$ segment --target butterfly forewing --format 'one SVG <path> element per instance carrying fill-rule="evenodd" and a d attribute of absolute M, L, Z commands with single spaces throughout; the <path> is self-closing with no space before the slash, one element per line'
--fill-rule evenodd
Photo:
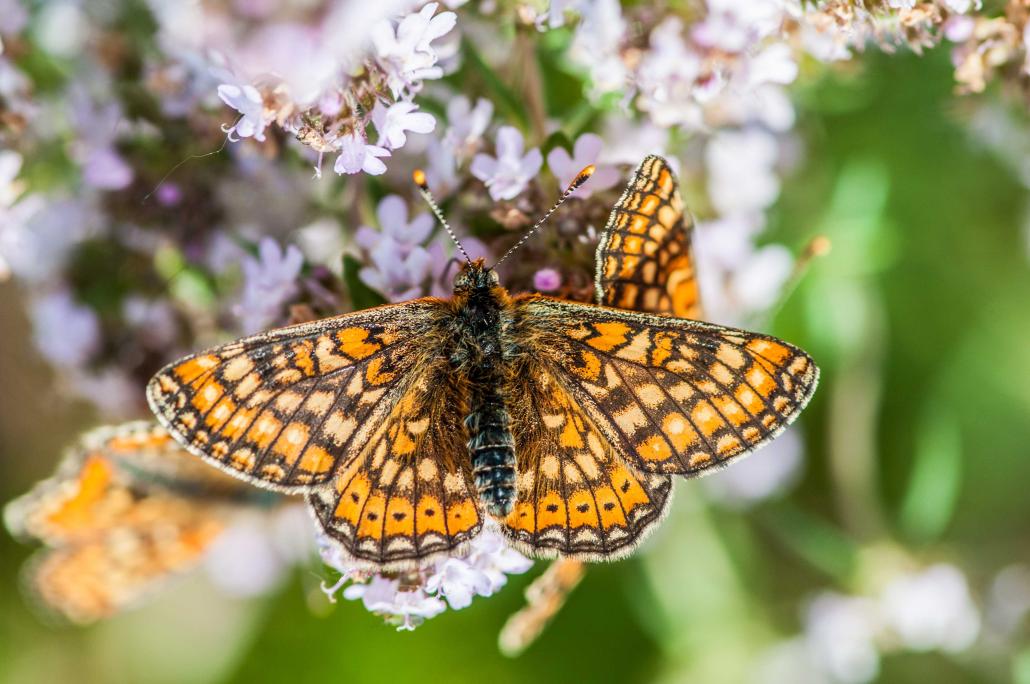
<path fill-rule="evenodd" d="M 433 336 L 447 304 L 435 298 L 396 304 L 280 329 L 245 339 L 182 359 L 159 372 L 148 385 L 148 400 L 157 417 L 181 443 L 206 460 L 257 485 L 285 491 L 303 491 L 331 479 L 340 464 L 381 427 L 411 379 L 410 373 L 435 349 Z"/>
<path fill-rule="evenodd" d="M 451 368 L 442 360 L 422 368 L 387 417 L 359 454 L 343 467 L 331 485 L 317 488 L 307 498 L 317 520 L 356 565 L 370 565 L 380 568 L 410 565 L 439 554 L 450 552 L 477 535 L 481 527 L 478 498 L 472 482 L 462 423 L 467 401 L 450 383 Z"/>
<path fill-rule="evenodd" d="M 621 198 L 614 207 L 598 246 L 596 260 L 596 295 L 598 303 L 619 308 L 696 319 L 701 317 L 700 299 L 692 252 L 693 221 L 685 209 L 673 174 L 666 161 L 658 156 L 649 156 L 639 166 Z"/>
<path fill-rule="evenodd" d="M 771 439 L 797 416 L 814 392 L 819 372 L 809 356 L 792 345 L 769 336 L 692 321 L 530 296 L 515 300 L 521 333 L 539 341 L 534 351 L 604 433 L 620 457 L 642 471 L 692 475 L 722 465 Z"/>

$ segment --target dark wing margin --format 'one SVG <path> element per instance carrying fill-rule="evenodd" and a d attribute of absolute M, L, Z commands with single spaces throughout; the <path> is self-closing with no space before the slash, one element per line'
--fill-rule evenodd
<path fill-rule="evenodd" d="M 544 365 L 529 362 L 516 375 L 514 390 L 523 400 L 511 416 L 517 456 L 516 504 L 501 528 L 515 547 L 532 556 L 573 558 L 586 561 L 611 560 L 631 553 L 663 517 L 670 499 L 671 481 L 669 475 L 637 472 L 615 453 L 608 441 L 581 406 Z"/>
<path fill-rule="evenodd" d="M 340 469 L 333 481 L 310 491 L 307 500 L 316 520 L 350 565 L 378 570 L 415 568 L 436 557 L 454 553 L 481 531 L 482 518 L 465 445 L 466 432 L 461 421 L 468 410 L 466 398 L 450 381 L 452 374 L 449 364 L 443 359 L 437 364 L 423 368 L 358 455 Z"/>
<path fill-rule="evenodd" d="M 201 352 L 172 363 L 154 376 L 147 388 L 148 403 L 158 419 L 179 443 L 211 464 L 253 484 L 280 491 L 297 492 L 331 480 L 338 466 L 378 431 L 411 381 L 412 370 L 441 348 L 432 337 L 440 331 L 437 322 L 446 309 L 445 301 L 428 298 L 402 304 L 388 305 L 275 330 Z"/>
<path fill-rule="evenodd" d="M 796 347 L 775 337 L 699 322 L 563 301 L 537 296 L 527 296 L 516 299 L 517 321 L 523 339 L 536 340 L 530 353 L 541 361 L 598 426 L 621 458 L 640 470 L 692 476 L 712 471 L 768 442 L 794 420 L 813 395 L 819 372 L 811 357 Z"/>

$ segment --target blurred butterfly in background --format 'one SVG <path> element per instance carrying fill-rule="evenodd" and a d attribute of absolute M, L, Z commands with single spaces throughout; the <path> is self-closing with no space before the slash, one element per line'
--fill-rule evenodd
<path fill-rule="evenodd" d="M 254 489 L 203 464 L 177 444 L 163 427 L 143 421 L 92 430 L 67 452 L 54 476 L 37 484 L 30 492 L 7 505 L 3 513 L 7 527 L 16 538 L 41 541 L 46 548 L 27 562 L 23 575 L 29 595 L 40 600 L 47 611 L 81 625 L 105 618 L 142 602 L 173 578 L 197 566 L 230 522 L 234 513 L 245 508 L 272 509 L 280 497 Z"/>
<path fill-rule="evenodd" d="M 769 336 L 656 313 L 696 314 L 697 294 L 682 205 L 673 174 L 662 158 L 645 159 L 613 212 L 598 249 L 596 289 L 603 307 L 528 294 L 509 297 L 493 268 L 467 258 L 450 299 L 424 298 L 274 330 L 187 357 L 161 370 L 148 385 L 149 405 L 174 438 L 206 461 L 256 486 L 305 497 L 319 523 L 356 565 L 378 570 L 409 567 L 462 546 L 491 520 L 519 550 L 538 557 L 608 560 L 628 554 L 662 517 L 674 473 L 690 477 L 714 471 L 769 441 L 797 416 L 814 391 L 819 373 L 811 358 L 795 346 Z M 590 176 L 588 166 L 564 193 L 559 204 Z M 453 235 L 417 173 L 416 179 L 444 227 Z"/>

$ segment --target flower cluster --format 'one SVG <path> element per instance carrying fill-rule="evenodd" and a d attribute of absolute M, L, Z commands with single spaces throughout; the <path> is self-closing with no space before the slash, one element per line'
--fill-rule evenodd
<path fill-rule="evenodd" d="M 508 575 L 525 573 L 531 566 L 531 561 L 509 546 L 499 531 L 487 528 L 472 540 L 464 551 L 437 560 L 429 565 L 408 571 L 373 573 L 362 570 L 351 561 L 335 542 L 323 535 L 319 535 L 318 542 L 321 557 L 326 564 L 340 573 L 339 579 L 332 585 L 323 584 L 323 590 L 332 602 L 340 592 L 347 600 L 360 600 L 368 611 L 381 616 L 399 630 L 413 630 L 427 619 L 438 615 L 447 609 L 460 610 L 468 607 L 476 596 L 489 597 L 506 585 Z"/>
<path fill-rule="evenodd" d="M 406 144 L 408 132 L 426 134 L 433 131 L 437 122 L 431 114 L 420 111 L 413 99 L 427 79 L 438 79 L 443 75 L 438 49 L 432 44 L 454 29 L 456 18 L 454 12 L 437 13 L 438 3 L 431 3 L 395 22 L 387 17 L 369 25 L 372 49 L 367 56 L 333 48 L 342 38 L 332 31 L 345 25 L 346 3 L 333 7 L 330 15 L 318 28 L 298 27 L 286 22 L 264 29 L 227 57 L 229 81 L 217 86 L 218 97 L 240 115 L 233 124 L 223 127 L 232 142 L 246 137 L 264 142 L 266 128 L 272 124 L 317 152 L 316 175 L 320 175 L 323 154 L 337 154 L 333 169 L 339 174 L 383 174 L 387 168 L 383 160 Z M 353 28 L 346 29 L 349 37 L 360 38 Z M 375 142 L 369 140 L 369 128 L 376 130 Z"/>

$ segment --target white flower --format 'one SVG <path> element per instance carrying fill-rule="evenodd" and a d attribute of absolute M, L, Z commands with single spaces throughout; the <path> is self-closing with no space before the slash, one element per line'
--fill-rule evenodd
<path fill-rule="evenodd" d="M 623 18 L 618 0 L 583 0 L 578 7 L 581 17 L 568 52 L 569 59 L 587 69 L 590 75 L 592 94 L 596 95 L 624 89 L 627 81 L 626 67 L 619 52 L 626 29 L 626 23 Z"/>
<path fill-rule="evenodd" d="M 648 112 L 655 123 L 664 127 L 683 125 L 697 129 L 702 127 L 703 114 L 698 100 L 710 98 L 722 87 L 722 80 L 710 77 L 710 82 L 703 87 L 697 81 L 701 77 L 702 59 L 692 50 L 682 34 L 683 23 L 678 17 L 669 17 L 654 28 L 650 36 L 650 48 L 638 69 L 637 82 L 640 92 L 639 107 Z"/>
<path fill-rule="evenodd" d="M 539 173 L 543 161 L 540 149 L 534 148 L 523 154 L 524 142 L 521 133 L 513 127 L 505 126 L 498 131 L 496 142 L 496 157 L 478 153 L 474 158 L 470 168 L 472 174 L 484 182 L 494 200 L 507 200 L 512 199 L 522 192 L 530 181 Z"/>
<path fill-rule="evenodd" d="M 446 133 L 443 138 L 443 144 L 451 150 L 457 158 L 461 159 L 467 157 L 475 151 L 492 118 L 494 108 L 492 102 L 483 98 L 478 98 L 474 108 L 466 97 L 460 95 L 451 99 L 447 106 L 447 120 L 450 124 Z"/>
<path fill-rule="evenodd" d="M 92 309 L 75 301 L 69 291 L 62 289 L 39 296 L 31 300 L 29 312 L 32 323 L 34 340 L 37 348 L 48 361 L 58 367 L 71 368 L 85 364 L 99 351 L 101 343 L 101 330 L 99 318 Z"/>
<path fill-rule="evenodd" d="M 794 258 L 784 246 L 773 244 L 755 248 L 754 239 L 764 225 L 764 217 L 759 212 L 733 214 L 718 220 L 699 222 L 697 226 L 696 250 L 700 288 L 703 295 L 706 320 L 728 324 L 741 324 L 753 313 L 763 311 L 779 300 L 783 288 L 794 269 Z"/>
<path fill-rule="evenodd" d="M 349 600 L 361 600 L 367 611 L 389 618 L 392 625 L 396 624 L 399 631 L 412 631 L 426 619 L 434 617 L 445 611 L 447 607 L 443 600 L 425 593 L 422 589 L 400 590 L 400 580 L 375 575 L 366 583 L 355 583 L 343 590 L 343 597 Z"/>
<path fill-rule="evenodd" d="M 219 96 L 223 102 L 241 114 L 240 119 L 231 126 L 223 126 L 223 131 L 229 135 L 229 139 L 234 142 L 243 138 L 252 137 L 259 141 L 265 141 L 264 131 L 270 121 L 266 116 L 262 96 L 253 86 L 246 84 L 242 85 L 220 84 L 217 90 Z"/>
<path fill-rule="evenodd" d="M 387 82 L 394 96 L 399 97 L 406 91 L 417 89 L 419 80 L 442 77 L 442 68 L 436 66 L 439 57 L 430 43 L 448 33 L 456 24 L 456 15 L 452 12 L 443 12 L 434 17 L 438 4 L 434 2 L 426 5 L 418 12 L 404 17 L 395 28 L 391 21 L 381 21 L 372 28 L 371 37 L 377 61 L 387 74 Z"/>
<path fill-rule="evenodd" d="M 550 168 L 557 178 L 563 192 L 584 168 L 592 164 L 596 165 L 595 171 L 588 180 L 572 194 L 584 198 L 589 197 L 592 193 L 602 191 L 615 185 L 620 179 L 620 175 L 614 167 L 606 165 L 597 165 L 603 146 L 602 139 L 597 134 L 587 133 L 577 138 L 574 144 L 572 157 L 563 147 L 555 147 L 548 155 L 547 160 Z"/>
<path fill-rule="evenodd" d="M 318 535 L 319 551 L 324 562 L 343 574 L 333 586 L 322 585 L 331 602 L 344 585 L 343 596 L 349 600 L 361 600 L 367 610 L 383 616 L 400 629 L 412 630 L 427 619 L 442 613 L 448 607 L 456 611 L 468 607 L 476 596 L 491 596 L 507 583 L 507 575 L 524 573 L 533 563 L 508 545 L 496 529 L 484 528 L 464 552 L 440 559 L 424 568 L 403 573 L 372 574 L 356 569 L 340 546 L 325 535 Z"/>
<path fill-rule="evenodd" d="M 938 564 L 913 574 L 900 576 L 892 580 L 884 590 L 880 600 L 881 609 L 886 623 L 898 636 L 907 648 L 916 651 L 940 650 L 954 652 L 965 650 L 976 640 L 980 629 L 979 612 L 971 597 L 965 576 L 954 565 Z"/>
<path fill-rule="evenodd" d="M 266 237 L 259 242 L 259 254 L 257 258 L 247 255 L 243 261 L 244 287 L 235 311 L 240 318 L 243 332 L 250 335 L 282 321 L 284 305 L 298 294 L 297 280 L 303 264 L 303 256 L 298 247 L 291 245 L 284 251 L 274 239 Z"/>
<path fill-rule="evenodd" d="M 465 557 L 451 557 L 437 563 L 435 572 L 426 579 L 426 592 L 443 595 L 451 608 L 457 610 L 467 607 L 476 595 L 486 597 L 498 592 L 506 583 L 508 574 L 522 574 L 532 566 L 532 561 L 507 545 L 501 533 L 489 528 L 485 529 L 471 541 L 468 553 Z"/>
<path fill-rule="evenodd" d="M 341 137 L 338 141 L 339 147 L 339 155 L 334 165 L 334 171 L 338 174 L 354 174 L 362 171 L 371 175 L 382 175 L 386 170 L 386 165 L 378 158 L 391 156 L 387 149 L 379 146 L 368 144 L 364 137 L 357 133 Z"/>
<path fill-rule="evenodd" d="M 749 0 L 745 2 L 738 0 L 707 0 L 708 13 L 704 20 L 695 25 L 692 32 L 693 38 L 701 45 L 718 48 L 730 52 L 742 52 L 778 29 L 783 19 L 782 3 L 778 0 Z"/>
<path fill-rule="evenodd" d="M 559 28 L 565 24 L 565 15 L 567 11 L 575 9 L 585 1 L 583 0 L 550 0 L 547 10 L 539 14 L 536 18 L 536 27 L 541 30 L 545 28 Z"/>
<path fill-rule="evenodd" d="M 868 599 L 825 592 L 815 598 L 808 607 L 805 617 L 805 642 L 812 662 L 835 681 L 851 684 L 859 684 L 873 680 L 879 671 L 880 656 L 875 641 L 878 624 L 875 603 Z"/>
<path fill-rule="evenodd" d="M 407 140 L 406 131 L 425 134 L 433 131 L 436 123 L 432 115 L 417 111 L 417 104 L 405 101 L 399 101 L 387 107 L 378 101 L 373 109 L 372 116 L 373 122 L 379 134 L 379 143 L 385 143 L 386 148 L 394 150 L 404 146 Z"/>
<path fill-rule="evenodd" d="M 780 189 L 780 181 L 774 170 L 778 159 L 778 143 L 774 136 L 761 129 L 751 128 L 737 131 L 721 131 L 710 140 L 706 148 L 705 158 L 708 175 L 708 190 L 713 205 L 720 214 L 740 213 L 765 210 L 777 199 Z"/>
<path fill-rule="evenodd" d="M 610 117 L 607 122 L 601 138 L 606 141 L 599 158 L 605 164 L 639 164 L 642 158 L 648 154 L 667 155 L 667 141 L 670 133 L 646 120 L 637 122 L 621 117 Z M 669 163 L 673 166 L 674 170 L 678 170 L 678 159 L 668 158 Z"/>
<path fill-rule="evenodd" d="M 960 14 L 964 14 L 970 11 L 970 9 L 974 9 L 978 10 L 982 8 L 982 0 L 942 0 L 942 1 L 946 8 L 952 12 Z"/>
<path fill-rule="evenodd" d="M 394 303 L 424 295 L 426 281 L 432 274 L 435 261 L 434 255 L 422 245 L 430 237 L 435 221 L 429 213 L 423 212 L 409 220 L 407 206 L 403 199 L 396 195 L 389 195 L 379 202 L 376 214 L 381 231 L 368 226 L 361 226 L 355 234 L 355 242 L 368 256 L 368 264 L 360 270 L 359 277 L 366 284 Z"/>

